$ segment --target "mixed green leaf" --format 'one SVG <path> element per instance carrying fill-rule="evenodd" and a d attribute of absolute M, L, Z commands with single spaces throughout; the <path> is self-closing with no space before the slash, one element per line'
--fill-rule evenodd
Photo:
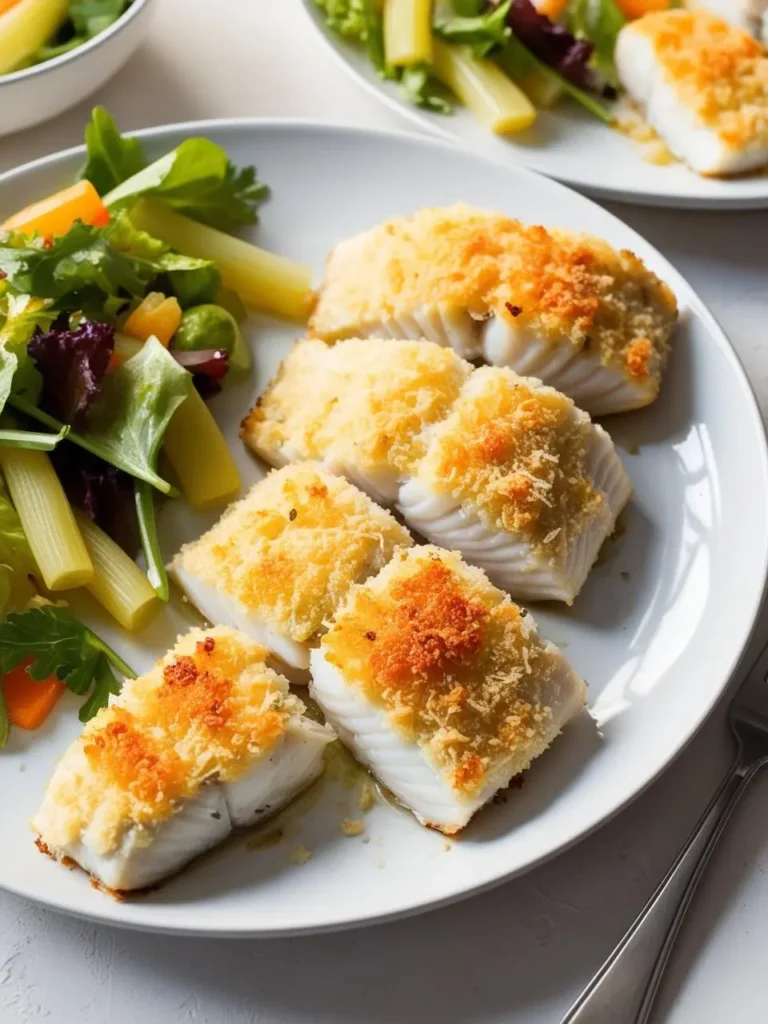
<path fill-rule="evenodd" d="M 85 134 L 87 159 L 80 176 L 90 180 L 111 210 L 118 211 L 133 204 L 141 196 L 159 197 L 176 211 L 220 230 L 229 231 L 256 221 L 258 205 L 268 197 L 268 187 L 257 180 L 254 166 L 236 168 L 220 145 L 204 138 L 188 138 L 174 150 L 147 166 L 140 141 L 122 136 L 113 120 L 103 108 L 97 106 Z"/>

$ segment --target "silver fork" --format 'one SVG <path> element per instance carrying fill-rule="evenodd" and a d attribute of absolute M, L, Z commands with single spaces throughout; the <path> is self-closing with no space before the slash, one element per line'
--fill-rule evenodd
<path fill-rule="evenodd" d="M 736 743 L 736 755 L 733 766 L 672 867 L 616 948 L 563 1019 L 561 1024 L 648 1024 L 662 978 L 684 918 L 709 860 L 737 804 L 751 781 L 768 760 L 768 643 L 763 649 L 730 704 L 728 721 Z"/>

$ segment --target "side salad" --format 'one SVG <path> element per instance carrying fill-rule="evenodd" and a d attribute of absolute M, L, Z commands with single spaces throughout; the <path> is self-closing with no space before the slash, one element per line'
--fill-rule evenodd
<path fill-rule="evenodd" d="M 676 0 L 416 0 L 315 0 L 329 28 L 349 41 L 362 45 L 379 76 L 397 82 L 407 102 L 445 115 L 452 112 L 457 101 L 465 105 L 485 127 L 498 134 L 521 131 L 533 125 L 539 108 L 550 108 L 564 97 L 570 97 L 607 124 L 614 120 L 611 104 L 620 89 L 613 58 L 617 36 L 627 20 L 676 5 Z"/>
<path fill-rule="evenodd" d="M 53 59 L 82 45 L 103 32 L 122 16 L 134 0 L 0 0 L 0 74 L 5 74 Z"/>
<path fill-rule="evenodd" d="M 8 217 L 0 227 L 0 678 L 0 746 L 6 741 L 11 723 L 33 729 L 42 723 L 64 687 L 87 697 L 80 714 L 84 721 L 105 704 L 118 685 L 113 669 L 130 675 L 130 668 L 57 600 L 61 592 L 84 586 L 127 631 L 143 628 L 170 594 L 156 527 L 156 506 L 159 500 L 181 499 L 200 509 L 226 504 L 240 489 L 239 471 L 205 400 L 250 367 L 250 353 L 240 328 L 248 307 L 295 319 L 305 318 L 312 297 L 310 269 L 245 242 L 230 233 L 254 221 L 267 192 L 253 167 L 236 168 L 219 146 L 204 138 L 189 138 L 160 159 L 148 164 L 139 140 L 123 137 L 106 110 L 96 107 L 86 130 L 87 159 L 76 182 Z M 141 548 L 146 574 L 133 559 Z"/>

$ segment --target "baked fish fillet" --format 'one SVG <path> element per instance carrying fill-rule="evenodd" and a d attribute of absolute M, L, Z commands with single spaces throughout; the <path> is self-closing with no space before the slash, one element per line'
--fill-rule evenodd
<path fill-rule="evenodd" d="M 423 338 L 454 349 L 460 356 L 509 367 L 522 375 L 535 376 L 561 391 L 594 416 L 647 406 L 658 394 L 678 309 L 672 291 L 629 250 L 617 251 L 599 238 L 526 224 L 498 213 L 458 205 L 441 209 L 423 209 L 409 217 L 389 221 L 338 244 L 329 257 L 309 332 L 330 343 L 348 337 Z"/>
<path fill-rule="evenodd" d="M 421 434 L 425 426 L 444 418 L 473 368 L 450 350 L 413 341 L 349 340 L 332 347 L 316 339 L 299 341 L 281 365 L 275 379 L 242 424 L 241 435 L 246 444 L 272 466 L 308 459 L 320 462 L 331 472 L 342 474 L 383 505 L 395 502 L 401 477 L 423 453 Z"/>
<path fill-rule="evenodd" d="M 747 32 L 704 10 L 671 10 L 652 14 L 627 24 L 619 33 L 614 57 L 621 83 L 672 152 L 702 176 L 735 175 L 755 170 L 768 164 L 768 54 Z"/>
<path fill-rule="evenodd" d="M 379 570 L 399 547 L 413 543 L 406 529 L 353 485 L 313 464 L 300 463 L 273 471 L 253 487 L 246 497 L 233 504 L 206 534 L 183 547 L 170 564 L 170 572 L 205 618 L 243 630 L 292 668 L 308 669 L 309 647 L 316 642 L 351 586 Z"/>
<path fill-rule="evenodd" d="M 289 692 L 287 680 L 266 666 L 267 651 L 248 637 L 222 626 L 188 633 L 152 670 L 138 679 L 125 682 L 121 696 L 89 722 L 55 769 L 42 805 L 32 824 L 38 835 L 38 846 L 56 859 L 75 861 L 105 887 L 118 892 L 145 888 L 178 871 L 194 857 L 223 840 L 233 828 L 251 824 L 279 810 L 322 772 L 324 747 L 335 738 L 331 730 L 305 717 L 303 703 Z"/>
<path fill-rule="evenodd" d="M 399 492 L 398 507 L 409 526 L 435 544 L 459 551 L 467 561 L 485 570 L 493 582 L 519 600 L 556 600 L 571 604 L 579 592 L 605 539 L 613 531 L 617 516 L 630 498 L 632 487 L 608 434 L 564 396 L 533 379 L 521 378 L 509 370 L 487 367 L 474 371 L 448 418 L 430 430 L 427 452 Z"/>
<path fill-rule="evenodd" d="M 311 659 L 311 692 L 344 744 L 424 824 L 451 835 L 461 830 L 476 812 L 540 755 L 584 704 L 585 686 L 559 651 L 538 635 L 532 617 L 489 583 L 482 571 L 467 566 L 456 553 L 426 546 L 400 551 L 376 577 L 353 589 Z"/>
<path fill-rule="evenodd" d="M 752 34 L 756 38 L 768 39 L 765 29 L 768 24 L 768 0 L 692 0 L 686 6 L 692 9 L 704 9 L 728 21 L 737 27 Z"/>

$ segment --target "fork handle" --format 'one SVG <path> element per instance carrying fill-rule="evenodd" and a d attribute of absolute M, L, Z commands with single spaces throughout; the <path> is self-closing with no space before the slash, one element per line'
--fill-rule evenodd
<path fill-rule="evenodd" d="M 648 902 L 610 956 L 562 1020 L 561 1024 L 647 1024 L 661 980 L 685 915 L 711 855 L 731 815 L 747 786 L 762 765 L 758 762 L 745 769 L 738 761 L 731 770 L 692 833 L 679 856 Z"/>

